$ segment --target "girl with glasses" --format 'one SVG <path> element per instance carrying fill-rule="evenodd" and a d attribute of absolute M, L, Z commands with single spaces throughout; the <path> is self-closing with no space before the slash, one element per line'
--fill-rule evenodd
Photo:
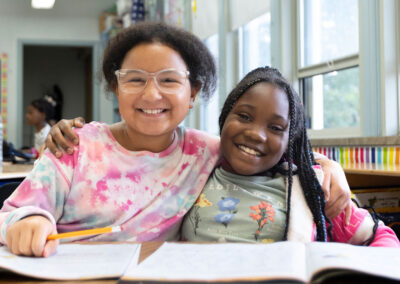
<path fill-rule="evenodd" d="M 8 246 L 13 253 L 21 255 L 48 256 L 56 250 L 57 241 L 46 241 L 47 236 L 51 234 L 109 226 L 123 225 L 122 232 L 66 240 L 115 241 L 129 240 L 139 242 L 161 240 L 177 240 L 182 219 L 195 202 L 219 158 L 219 138 L 193 129 L 186 129 L 179 126 L 191 108 L 198 93 L 207 100 L 213 93 L 216 85 L 216 68 L 210 52 L 198 38 L 184 30 L 159 23 L 141 23 L 126 29 L 110 40 L 104 54 L 102 69 L 108 90 L 114 92 L 119 102 L 119 108 L 123 121 L 109 125 L 95 121 L 75 131 L 80 140 L 70 151 L 71 155 L 63 155 L 57 159 L 47 150 L 33 170 L 9 199 L 5 203 L 0 214 L 0 242 Z M 334 164 L 327 164 L 326 173 L 334 172 L 335 186 L 344 182 Z M 342 209 L 346 196 L 340 188 L 333 200 L 343 200 L 333 206 Z M 69 144 L 64 140 L 60 146 Z M 68 136 L 77 138 L 74 133 Z M 61 131 L 56 127 L 55 132 Z"/>

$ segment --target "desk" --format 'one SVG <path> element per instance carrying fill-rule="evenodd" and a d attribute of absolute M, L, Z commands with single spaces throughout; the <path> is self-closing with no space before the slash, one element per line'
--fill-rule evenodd
<path fill-rule="evenodd" d="M 30 278 L 10 273 L 0 273 L 0 284 L 12 283 L 29 284 L 36 284 L 40 283 L 53 284 L 57 283 L 57 284 L 61 283 L 65 284 L 76 283 L 80 283 L 84 282 L 86 284 L 116 284 L 118 280 L 117 279 L 97 280 L 90 280 L 84 281 L 80 280 L 74 281 L 65 281 L 43 280 Z M 139 262 L 143 261 L 147 257 L 150 255 L 162 245 L 162 242 L 148 242 L 142 244 L 139 260 Z"/>
<path fill-rule="evenodd" d="M 1 174 L 0 172 L 0 185 L 3 184 L 10 182 L 17 181 L 22 181 L 31 170 L 32 170 L 33 166 L 32 164 L 13 164 L 10 162 L 3 162 L 3 170 Z"/>
<path fill-rule="evenodd" d="M 33 284 L 41 283 L 50 284 L 60 284 L 58 283 L 69 284 L 81 283 L 90 284 L 115 284 L 119 281 L 117 279 L 99 280 L 92 280 L 82 281 L 84 280 L 70 281 L 39 280 L 28 278 L 13 274 L 4 274 L 0 274 L 0 284 L 6 283 Z M 325 284 L 335 284 L 339 283 L 346 284 L 375 284 L 377 280 L 368 276 L 357 276 L 351 279 L 347 278 L 346 279 L 336 278 L 322 282 Z M 139 259 L 139 263 L 143 260 L 150 255 L 162 245 L 162 242 L 148 242 L 146 243 L 142 243 L 141 251 Z M 389 284 L 400 283 L 397 281 L 393 281 L 389 280 L 383 283 L 391 283 Z"/>

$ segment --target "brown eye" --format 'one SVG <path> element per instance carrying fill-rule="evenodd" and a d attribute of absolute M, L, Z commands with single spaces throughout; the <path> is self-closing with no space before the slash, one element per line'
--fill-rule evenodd
<path fill-rule="evenodd" d="M 274 125 L 270 127 L 273 131 L 283 132 L 285 129 L 283 127 Z"/>
<path fill-rule="evenodd" d="M 240 119 L 247 121 L 250 121 L 250 117 L 246 114 L 242 113 L 239 113 L 238 115 Z"/>

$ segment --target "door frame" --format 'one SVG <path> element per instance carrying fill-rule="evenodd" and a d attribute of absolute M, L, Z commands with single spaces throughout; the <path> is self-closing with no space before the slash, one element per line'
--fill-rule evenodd
<path fill-rule="evenodd" d="M 24 45 L 50 46 L 77 47 L 88 47 L 92 49 L 92 98 L 93 120 L 99 120 L 100 116 L 100 87 L 97 83 L 96 76 L 99 67 L 100 41 L 86 41 L 52 40 L 28 39 L 18 39 L 17 64 L 17 116 L 18 120 L 17 125 L 18 130 L 17 135 L 17 145 L 22 145 L 22 136 L 24 116 L 23 113 L 23 84 L 24 80 L 23 76 L 24 56 Z"/>

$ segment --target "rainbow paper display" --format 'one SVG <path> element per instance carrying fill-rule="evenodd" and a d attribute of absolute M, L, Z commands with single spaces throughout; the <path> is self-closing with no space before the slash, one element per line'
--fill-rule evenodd
<path fill-rule="evenodd" d="M 335 146 L 331 147 L 313 147 L 313 151 L 320 153 L 339 163 L 345 168 L 373 169 L 380 170 L 400 170 L 400 146 L 364 146 L 352 147 L 354 146 L 338 147 Z"/>

